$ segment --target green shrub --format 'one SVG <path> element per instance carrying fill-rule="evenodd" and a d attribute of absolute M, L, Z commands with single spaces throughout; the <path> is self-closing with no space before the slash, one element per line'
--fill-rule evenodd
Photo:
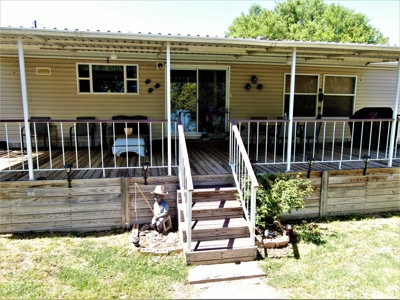
<path fill-rule="evenodd" d="M 302 179 L 298 173 L 295 177 L 281 173 L 277 173 L 275 174 L 266 174 L 257 176 L 259 187 L 257 191 L 256 218 L 256 223 L 257 225 L 265 228 L 267 217 L 272 217 L 276 225 L 283 231 L 283 227 L 279 218 L 283 213 L 287 212 L 291 213 L 293 209 L 297 210 L 305 207 L 303 197 L 312 194 L 313 188 L 309 180 Z"/>

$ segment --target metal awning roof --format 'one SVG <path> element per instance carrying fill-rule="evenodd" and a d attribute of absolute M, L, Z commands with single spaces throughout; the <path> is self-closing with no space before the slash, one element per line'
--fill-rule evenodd
<path fill-rule="evenodd" d="M 114 52 L 118 59 L 129 60 L 149 60 L 162 61 L 166 59 L 167 43 L 170 42 L 171 62 L 184 61 L 209 62 L 286 64 L 292 54 L 293 48 L 296 47 L 297 65 L 327 65 L 350 66 L 366 66 L 376 63 L 397 62 L 400 56 L 400 46 L 342 43 L 275 40 L 270 40 L 262 37 L 255 39 L 247 39 L 220 37 L 210 37 L 152 34 L 88 31 L 27 28 L 0 27 L 0 56 L 13 56 L 18 55 L 18 37 L 21 36 L 23 43 L 25 56 L 37 57 L 82 58 L 107 59 Z"/>

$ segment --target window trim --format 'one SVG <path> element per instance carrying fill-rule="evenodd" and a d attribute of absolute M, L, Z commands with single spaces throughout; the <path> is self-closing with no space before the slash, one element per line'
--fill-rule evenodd
<path fill-rule="evenodd" d="M 352 111 L 349 117 L 339 116 L 328 116 L 330 117 L 347 119 L 352 115 L 354 114 L 355 110 L 356 102 L 357 88 L 358 76 L 356 75 L 351 75 L 333 74 L 324 74 L 323 77 L 323 86 L 322 93 L 326 96 L 353 96 Z M 325 83 L 326 77 L 350 77 L 355 78 L 354 93 L 355 94 L 341 94 L 329 93 L 325 93 Z M 321 113 L 323 116 L 324 108 L 324 102 L 322 102 L 321 109 Z"/>
<path fill-rule="evenodd" d="M 93 63 L 88 63 L 76 62 L 76 78 L 77 90 L 77 94 L 84 95 L 139 95 L 139 64 L 119 64 L 113 63 L 109 64 L 92 62 Z M 93 65 L 108 66 L 123 66 L 124 86 L 124 93 L 109 92 L 111 93 L 105 92 L 93 92 L 93 88 L 92 67 Z M 127 93 L 127 80 L 137 80 L 137 93 Z M 89 77 L 79 77 L 79 65 L 89 65 Z M 81 80 L 88 80 L 89 84 L 90 92 L 79 92 L 79 84 Z M 130 66 L 136 67 L 137 78 L 127 78 L 127 67 Z"/>
<path fill-rule="evenodd" d="M 320 74 L 312 73 L 295 73 L 295 77 L 299 75 L 304 76 L 316 76 L 317 78 L 317 88 L 315 94 L 313 93 L 298 93 L 294 92 L 294 96 L 297 95 L 315 95 L 315 108 L 314 117 L 317 117 L 318 111 L 318 96 L 320 84 Z M 286 81 L 287 75 L 293 75 L 290 73 L 284 73 L 283 95 L 282 116 L 283 116 L 285 112 L 285 99 L 286 95 L 290 95 L 290 91 L 286 93 Z M 299 119 L 308 119 L 313 116 L 307 117 L 297 117 L 293 116 L 294 118 Z"/>

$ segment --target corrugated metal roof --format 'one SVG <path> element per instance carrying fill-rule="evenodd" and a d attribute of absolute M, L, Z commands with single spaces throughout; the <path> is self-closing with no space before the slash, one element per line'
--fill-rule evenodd
<path fill-rule="evenodd" d="M 223 61 L 251 63 L 271 63 L 280 64 L 285 63 L 291 56 L 295 46 L 299 64 L 347 65 L 363 66 L 373 63 L 397 61 L 400 55 L 400 46 L 324 42 L 271 40 L 261 37 L 254 39 L 182 35 L 142 33 L 134 33 L 110 32 L 70 30 L 24 28 L 0 27 L 0 47 L 1 55 L 17 55 L 18 36 L 22 38 L 25 56 L 71 57 L 80 58 L 105 58 L 110 57 L 110 53 L 115 53 L 119 59 L 134 59 L 161 60 L 166 58 L 167 43 L 170 43 L 171 60 L 176 61 Z"/>

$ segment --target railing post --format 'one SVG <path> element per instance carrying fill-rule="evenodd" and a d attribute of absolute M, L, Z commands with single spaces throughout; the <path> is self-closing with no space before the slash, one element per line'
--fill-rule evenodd
<path fill-rule="evenodd" d="M 168 162 L 168 176 L 172 176 L 172 160 L 171 155 L 172 157 L 171 142 L 171 105 L 170 84 L 170 68 L 171 70 L 170 61 L 170 44 L 171 43 L 167 42 L 166 53 L 166 81 L 167 89 L 166 87 L 167 101 L 167 132 L 168 140 L 167 138 L 168 156 L 167 158 Z"/>
<path fill-rule="evenodd" d="M 392 164 L 395 146 L 395 134 L 397 126 L 397 118 L 399 101 L 400 93 L 400 56 L 398 60 L 397 75 L 396 87 L 395 91 L 396 91 L 394 104 L 393 115 L 393 119 L 391 129 L 390 139 L 389 154 L 388 167 L 392 167 Z"/>
<path fill-rule="evenodd" d="M 292 58 L 291 75 L 290 88 L 289 109 L 289 119 L 288 138 L 287 136 L 288 141 L 287 154 L 287 163 L 286 172 L 290 171 L 291 152 L 292 146 L 292 142 L 293 114 L 294 98 L 295 84 L 296 62 L 296 49 L 294 46 L 292 53 Z"/>
<path fill-rule="evenodd" d="M 250 239 L 251 243 L 254 243 L 255 241 L 255 229 L 256 211 L 256 196 L 257 188 L 254 187 L 254 183 L 252 181 L 252 189 L 250 210 L 251 230 L 250 235 Z"/>
<path fill-rule="evenodd" d="M 21 87 L 23 107 L 24 119 L 27 154 L 28 165 L 29 177 L 30 180 L 34 180 L 33 166 L 32 153 L 31 134 L 30 130 L 29 117 L 28 103 L 27 94 L 26 79 L 24 59 L 24 53 L 23 48 L 22 37 L 18 35 L 18 49 L 19 59 L 20 71 Z"/>
<path fill-rule="evenodd" d="M 191 251 L 191 238 L 192 232 L 191 228 L 192 218 L 192 193 L 193 192 L 189 191 L 186 193 L 187 199 L 186 207 L 187 209 L 186 220 L 187 226 L 186 230 L 187 240 L 187 251 Z"/>
<path fill-rule="evenodd" d="M 327 203 L 328 199 L 328 195 L 329 177 L 329 171 L 324 171 L 322 172 L 321 187 L 320 204 L 319 213 L 319 217 L 322 217 L 326 215 Z"/>
<path fill-rule="evenodd" d="M 124 228 L 129 229 L 131 225 L 130 222 L 130 203 L 129 182 L 129 178 L 122 178 L 121 181 L 121 216 L 122 228 Z"/>

